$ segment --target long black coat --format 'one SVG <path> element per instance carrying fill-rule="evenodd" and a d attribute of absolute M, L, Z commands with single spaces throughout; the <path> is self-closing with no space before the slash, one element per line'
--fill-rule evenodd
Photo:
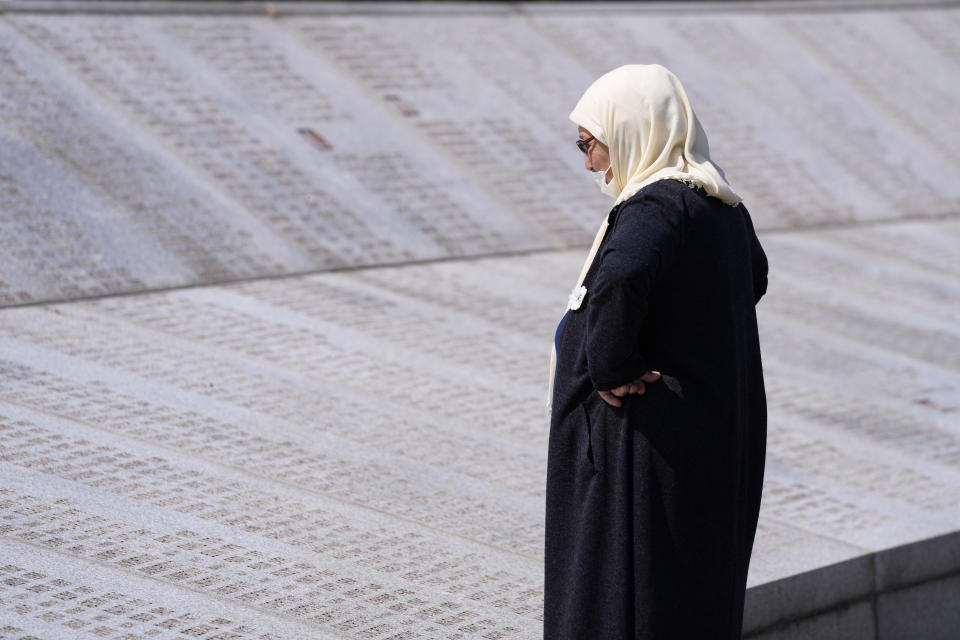
<path fill-rule="evenodd" d="M 655 181 L 609 212 L 610 225 L 584 282 L 587 292 L 579 309 L 567 311 L 556 335 L 558 353 L 549 441 L 546 504 L 544 640 L 698 639 L 740 639 L 747 572 L 759 511 L 766 445 L 766 405 L 754 305 L 766 291 L 767 261 L 745 206 L 730 207 L 673 179 Z M 625 397 L 621 408 L 611 407 L 597 394 L 638 378 L 647 370 L 661 371 L 662 381 L 647 384 L 645 394 Z"/>

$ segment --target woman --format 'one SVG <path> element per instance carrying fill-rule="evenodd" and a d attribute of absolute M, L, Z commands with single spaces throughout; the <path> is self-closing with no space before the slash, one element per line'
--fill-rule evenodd
<path fill-rule="evenodd" d="M 589 87 L 569 117 L 579 126 L 578 146 L 586 155 L 585 166 L 598 177 L 602 190 L 615 198 L 614 206 L 601 226 L 556 335 L 551 384 L 551 418 L 546 495 L 545 596 L 544 640 L 699 639 L 740 639 L 747 572 L 759 511 L 766 443 L 766 405 L 754 306 L 766 290 L 767 262 L 747 212 L 721 170 L 710 161 L 706 136 L 677 77 L 659 65 L 626 65 L 604 75 Z"/>

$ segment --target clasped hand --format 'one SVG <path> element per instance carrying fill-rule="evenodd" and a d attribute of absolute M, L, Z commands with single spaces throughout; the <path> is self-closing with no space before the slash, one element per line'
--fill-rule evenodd
<path fill-rule="evenodd" d="M 598 391 L 598 395 L 608 404 L 614 407 L 622 407 L 622 397 L 632 394 L 641 395 L 645 393 L 645 383 L 651 383 L 660 380 L 661 374 L 655 371 L 648 371 L 639 378 L 631 382 L 609 390 L 602 391 Z"/>

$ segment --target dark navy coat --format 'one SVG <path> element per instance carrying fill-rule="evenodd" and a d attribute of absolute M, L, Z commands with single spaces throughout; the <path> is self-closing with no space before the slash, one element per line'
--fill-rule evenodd
<path fill-rule="evenodd" d="M 740 639 L 747 572 L 759 513 L 766 444 L 766 407 L 755 307 L 767 286 L 767 261 L 744 205 L 732 207 L 668 178 L 651 184 L 610 211 L 608 230 L 584 282 L 587 292 L 579 309 L 568 311 L 557 333 L 557 361 L 549 438 L 546 509 L 544 640 L 698 639 Z M 661 381 L 646 384 L 646 394 L 624 397 L 622 408 L 609 407 L 597 393 L 639 378 L 647 369 L 663 372 Z"/>

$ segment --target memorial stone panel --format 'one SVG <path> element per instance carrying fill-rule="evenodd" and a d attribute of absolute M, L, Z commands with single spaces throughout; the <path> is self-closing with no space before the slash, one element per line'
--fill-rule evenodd
<path fill-rule="evenodd" d="M 584 255 L 581 250 L 322 274 L 8 310 L 0 314 L 3 386 L 0 390 L 0 535 L 15 551 L 29 543 L 39 556 L 5 561 L 10 578 L 0 604 L 9 626 L 36 634 L 65 623 L 123 638 L 124 624 L 171 621 L 159 633 L 188 628 L 244 626 L 238 637 L 269 638 L 275 615 L 297 633 L 356 638 L 538 638 L 542 601 L 542 510 L 547 422 L 542 403 L 550 336 Z M 767 479 L 750 583 L 754 585 L 956 529 L 960 518 L 960 431 L 952 418 L 960 406 L 954 302 L 960 295 L 957 256 L 949 251 L 960 232 L 955 221 L 925 221 L 831 230 L 766 233 L 762 238 L 775 270 L 760 312 L 770 418 Z M 55 581 L 78 598 L 22 598 L 27 572 Z M 140 602 L 104 614 L 100 584 L 84 577 L 95 568 L 125 581 L 108 592 L 119 603 Z M 226 608 L 214 616 L 192 605 L 198 598 Z M 873 332 L 871 304 L 887 324 Z M 54 554 L 69 571 L 50 572 Z M 140 588 L 160 583 L 167 597 Z"/>
<path fill-rule="evenodd" d="M 960 97 L 956 83 L 944 83 L 933 76 L 957 76 L 955 61 L 943 47 L 929 47 L 930 36 L 945 40 L 957 12 L 943 11 L 943 24 L 930 19 L 938 12 L 898 11 L 841 13 L 693 14 L 666 16 L 647 11 L 640 15 L 589 17 L 580 14 L 531 16 L 534 27 L 566 50 L 596 76 L 615 66 L 614 61 L 662 62 L 681 77 L 710 138 L 712 154 L 742 195 L 762 228 L 803 226 L 831 222 L 950 214 L 956 210 L 960 193 L 956 159 L 943 157 L 956 141 L 944 147 L 942 136 L 957 136 L 958 127 L 941 128 L 956 117 L 950 106 Z M 579 37 L 583 32 L 604 32 L 599 42 Z M 922 24 L 926 32 L 919 35 L 910 24 Z M 939 139 L 936 153 L 929 145 Z"/>
<path fill-rule="evenodd" d="M 268 21 L 239 18 L 178 19 L 17 15 L 16 26 L 34 45 L 52 52 L 53 63 L 65 65 L 75 78 L 121 110 L 119 117 L 177 157 L 165 158 L 207 185 L 219 207 L 210 217 L 238 217 L 264 233 L 245 233 L 249 243 L 267 236 L 278 262 L 248 271 L 231 267 L 186 277 L 187 283 L 217 281 L 269 274 L 538 247 L 544 244 L 537 230 L 505 209 L 469 176 L 437 158 L 435 150 L 414 133 L 394 124 L 387 106 L 374 104 L 347 79 L 326 68 L 305 46 L 297 47 L 290 34 Z M 211 241 L 217 233 L 176 224 L 199 247 L 190 254 L 208 261 L 241 253 L 245 246 L 224 250 Z M 174 180 L 159 180 L 154 188 L 177 190 Z M 151 212 L 151 219 L 164 219 L 163 209 Z M 128 192 L 137 193 L 140 184 L 124 185 Z M 124 173 L 98 168 L 121 179 Z"/>
<path fill-rule="evenodd" d="M 435 160 L 433 150 L 401 127 L 390 122 L 392 108 L 367 105 L 368 97 L 350 87 L 354 79 L 336 74 L 306 48 L 298 45 L 286 31 L 264 20 L 225 19 L 198 23 L 194 20 L 171 21 L 164 33 L 187 45 L 193 54 L 229 78 L 246 102 L 275 122 L 282 123 L 313 144 L 317 159 L 325 160 L 320 181 L 343 176 L 348 184 L 335 184 L 369 228 L 351 241 L 362 242 L 368 233 L 383 233 L 392 226 L 397 233 L 416 230 L 405 242 L 413 250 L 418 235 L 442 250 L 441 255 L 488 252 L 517 243 L 536 241 L 531 229 L 517 224 L 482 191 Z M 364 193 L 377 194 L 382 211 L 363 201 Z M 310 108 L 318 96 L 331 106 Z M 333 220 L 329 223 L 336 228 L 347 224 L 348 220 Z M 375 255 L 366 262 L 384 261 Z"/>
<path fill-rule="evenodd" d="M 665 14 L 647 10 L 610 16 L 527 7 L 522 11 L 408 15 L 230 16 L 10 14 L 0 29 L 1 174 L 8 238 L 0 305 L 414 260 L 586 245 L 608 205 L 587 181 L 566 114 L 593 78 L 622 62 L 663 62 L 682 77 L 712 141 L 713 155 L 745 197 L 760 229 L 951 215 L 960 203 L 960 166 L 949 150 L 958 145 L 956 58 L 951 36 L 957 13 L 949 9 L 904 9 L 847 13 L 729 13 Z M 607 34 L 601 43 L 580 37 L 591 30 Z"/>
<path fill-rule="evenodd" d="M 282 639 L 325 640 L 336 638 L 306 624 L 291 623 L 280 616 L 273 616 L 267 623 L 240 607 L 232 607 L 222 599 L 208 599 L 201 608 L 189 592 L 173 596 L 168 586 L 129 578 L 128 566 L 106 573 L 104 563 L 75 560 L 65 567 L 62 554 L 55 550 L 6 538 L 4 546 L 4 565 L 0 567 L 0 607 L 8 605 L 0 632 L 6 638 L 105 638 L 119 640 L 181 638 L 185 637 L 278 640 Z M 77 519 L 60 527 L 64 531 L 79 528 Z M 0 492 L 0 502 L 8 504 L 13 493 Z M 21 510 L 37 504 L 25 501 L 20 503 Z M 61 507 L 67 502 L 59 500 L 56 505 Z M 82 573 L 82 581 L 77 581 L 77 573 Z"/>
<path fill-rule="evenodd" d="M 543 515 L 548 417 L 544 407 L 550 339 L 607 203 L 588 183 L 566 114 L 591 79 L 622 62 L 662 61 L 684 79 L 722 165 L 754 214 L 771 264 L 769 291 L 758 307 L 770 419 L 765 491 L 749 582 L 751 586 L 960 529 L 960 240 L 956 102 L 957 10 L 891 9 L 886 11 L 662 14 L 646 11 L 609 16 L 527 7 L 497 15 L 150 16 L 10 14 L 0 23 L 0 307 L 0 343 L 0 637 L 206 638 L 407 640 L 541 638 Z M 587 41 L 584 31 L 604 31 L 607 39 Z"/>
<path fill-rule="evenodd" d="M 431 142 L 440 158 L 463 168 L 519 218 L 530 223 L 555 244 L 582 244 L 599 221 L 603 200 L 577 176 L 582 172 L 577 151 L 571 152 L 576 133 L 566 116 L 590 78 L 554 44 L 543 41 L 518 18 L 418 16 L 380 18 L 374 21 L 360 18 L 291 18 L 290 28 L 340 69 L 402 115 L 406 123 Z"/>
<path fill-rule="evenodd" d="M 27 278 L 28 286 L 5 295 L 11 303 L 54 297 L 73 297 L 275 273 L 281 266 L 266 251 L 280 254 L 264 227 L 233 220 L 211 207 L 217 198 L 161 156 L 154 142 L 143 138 L 120 122 L 118 128 L 95 96 L 67 79 L 38 49 L 5 25 L 0 25 L 5 64 L 0 65 L 2 133 L 6 142 L 0 161 L 6 203 L 4 223 L 11 226 L 4 252 L 15 260 L 8 271 L 10 278 Z"/>
<path fill-rule="evenodd" d="M 363 233 L 367 226 L 326 192 L 313 186 L 289 155 L 255 122 L 242 122 L 242 105 L 225 105 L 226 96 L 217 94 L 216 87 L 195 67 L 178 57 L 173 43 L 154 42 L 154 20 L 47 16 L 19 18 L 16 25 L 37 43 L 54 51 L 61 60 L 68 63 L 79 78 L 114 102 L 121 104 L 132 118 L 175 149 L 181 157 L 221 191 L 231 194 L 245 208 L 309 257 L 312 264 L 327 267 L 351 263 L 351 253 L 359 249 L 355 241 L 337 251 L 331 244 L 333 234 Z M 340 218 L 341 225 L 330 225 L 329 220 Z"/>
<path fill-rule="evenodd" d="M 402 629 L 422 631 L 425 639 L 440 625 L 472 623 L 475 630 L 491 631 L 497 626 L 485 617 L 505 605 L 528 618 L 540 615 L 535 606 L 522 606 L 522 601 L 538 595 L 524 576 L 512 575 L 500 565 L 477 566 L 477 548 L 467 553 L 431 552 L 437 543 L 436 533 L 424 528 L 419 535 L 402 524 L 385 528 L 370 520 L 358 523 L 333 502 L 333 512 L 308 504 L 261 492 L 236 478 L 215 479 L 209 467 L 189 469 L 149 447 L 140 455 L 130 453 L 143 447 L 127 440 L 122 451 L 101 438 L 96 444 L 82 437 L 90 428 L 74 423 L 53 430 L 38 427 L 25 412 L 17 413 L 4 427 L 5 461 L 25 469 L 23 479 L 7 485 L 25 487 L 30 493 L 5 490 L 4 535 L 103 564 L 110 570 L 127 569 L 171 584 L 173 593 L 187 588 L 253 608 L 319 624 L 321 629 L 346 630 L 376 621 L 380 623 L 365 636 L 379 638 Z M 35 473 L 50 474 L 41 493 L 79 484 L 86 490 L 48 503 L 29 482 Z M 135 530 L 115 518 L 131 507 L 142 513 L 148 525 Z M 485 590 L 467 596 L 445 588 L 450 581 L 468 579 Z M 418 607 L 415 613 L 390 601 L 401 594 Z M 104 505 L 111 505 L 114 512 L 103 516 Z M 94 533 L 97 544 L 83 543 Z M 521 630 L 515 627 L 505 627 L 504 634 Z"/>

